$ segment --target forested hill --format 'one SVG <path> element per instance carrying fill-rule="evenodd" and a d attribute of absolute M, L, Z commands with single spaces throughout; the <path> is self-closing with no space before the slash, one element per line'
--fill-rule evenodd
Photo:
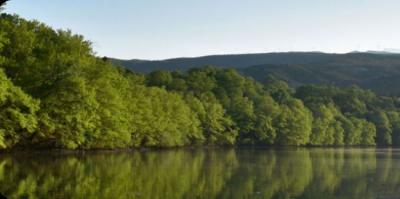
<path fill-rule="evenodd" d="M 150 72 L 156 70 L 170 70 L 168 71 L 180 70 L 185 71 L 191 68 L 207 65 L 211 65 L 226 68 L 235 68 L 259 81 L 264 81 L 266 76 L 272 74 L 281 79 L 288 81 L 291 86 L 298 86 L 304 84 L 327 84 L 344 87 L 356 85 L 366 89 L 370 89 L 385 95 L 396 95 L 400 94 L 400 82 L 400 55 L 396 54 L 372 52 L 366 53 L 330 54 L 315 52 L 290 52 L 288 53 L 271 53 L 257 54 L 223 55 L 209 56 L 194 58 L 180 58 L 156 61 L 136 60 L 126 61 L 113 59 L 114 63 L 118 64 L 138 72 Z"/>
<path fill-rule="evenodd" d="M 373 92 L 356 87 L 342 88 L 332 86 L 308 85 L 291 88 L 287 83 L 267 74 L 259 76 L 266 80 L 259 82 L 240 74 L 236 69 L 224 69 L 213 67 L 194 68 L 183 72 L 156 71 L 144 74 L 139 74 L 116 66 L 109 61 L 95 56 L 90 41 L 85 40 L 83 36 L 73 34 L 69 31 L 57 30 L 39 22 L 26 20 L 16 15 L 0 14 L 0 150 L 23 148 L 98 149 L 153 147 L 169 147 L 211 145 L 225 146 L 246 145 L 269 146 L 373 146 L 400 146 L 400 99 L 396 97 L 379 96 Z M 336 63 L 328 60 L 329 56 L 344 56 L 309 53 L 308 57 L 319 56 L 319 63 Z M 288 70 L 294 77 L 311 78 L 299 72 Z M 303 65 L 313 64 L 300 56 L 291 60 L 302 61 Z M 394 60 L 395 56 L 386 56 L 370 55 L 385 60 Z M 371 76 L 384 76 L 379 72 L 373 72 Z M 305 71 L 309 73 L 310 69 L 298 67 Z M 256 66 L 251 68 L 255 70 L 263 66 Z M 146 63 L 142 59 L 136 63 Z M 396 75 L 388 71 L 384 74 Z M 339 67 L 331 67 L 338 71 Z M 364 70 L 370 70 L 367 65 Z"/>
<path fill-rule="evenodd" d="M 156 70 L 168 70 L 172 71 L 177 70 L 187 70 L 191 68 L 200 67 L 206 65 L 210 65 L 228 68 L 245 68 L 251 66 L 265 64 L 302 64 L 327 61 L 331 60 L 340 55 L 315 52 L 293 52 L 291 53 L 270 53 L 248 54 L 226 55 L 216 55 L 188 58 L 178 58 L 162 60 L 153 60 L 155 61 L 147 60 L 123 60 L 113 59 L 114 62 L 121 65 L 138 72 L 150 72 Z"/>

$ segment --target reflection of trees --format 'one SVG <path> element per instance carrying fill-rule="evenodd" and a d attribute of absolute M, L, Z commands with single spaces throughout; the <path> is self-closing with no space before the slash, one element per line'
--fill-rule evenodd
<path fill-rule="evenodd" d="M 205 193 L 213 197 L 224 185 L 224 180 L 230 176 L 230 169 L 238 164 L 233 150 L 215 151 L 180 151 L 165 151 L 157 152 L 110 154 L 97 154 L 82 156 L 62 155 L 58 157 L 32 158 L 27 156 L 19 157 L 4 157 L 0 159 L 0 191 L 13 198 L 25 197 L 30 198 L 58 198 L 62 193 L 62 198 L 152 198 L 188 198 L 185 196 L 199 196 Z"/>
<path fill-rule="evenodd" d="M 382 193 L 386 197 L 392 198 L 400 193 L 399 190 L 400 183 L 399 178 L 393 180 L 395 176 L 399 176 L 400 172 L 398 168 L 398 163 L 394 163 L 395 158 L 392 157 L 392 153 L 390 149 L 381 150 L 375 149 L 317 149 L 310 152 L 312 159 L 314 177 L 313 182 L 304 192 L 300 198 L 346 198 L 350 199 L 355 198 L 377 198 L 382 197 Z"/>
<path fill-rule="evenodd" d="M 43 154 L 35 155 L 30 154 L 4 155 L 0 158 L 0 191 L 13 198 L 157 198 L 285 198 L 374 198 L 383 193 L 393 196 L 400 194 L 400 168 L 399 151 L 392 150 L 364 149 L 310 149 L 266 150 L 231 150 L 178 150 L 123 153 L 79 155 Z"/>
<path fill-rule="evenodd" d="M 266 198 L 289 197 L 293 197 L 302 193 L 306 186 L 310 183 L 312 176 L 312 167 L 308 151 L 304 150 L 286 151 L 269 151 L 252 150 L 248 151 L 239 152 L 239 162 L 250 162 L 254 164 L 241 164 L 233 176 L 228 182 L 229 186 L 225 187 L 224 191 L 220 193 L 219 198 Z M 280 158 L 291 154 L 294 153 L 297 155 L 289 158 Z"/>

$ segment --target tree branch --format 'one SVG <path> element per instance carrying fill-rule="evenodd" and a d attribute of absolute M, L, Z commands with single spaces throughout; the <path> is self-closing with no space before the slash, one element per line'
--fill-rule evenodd
<path fill-rule="evenodd" d="M 4 6 L 5 5 L 7 1 L 10 1 L 8 0 L 0 0 L 0 7 Z"/>

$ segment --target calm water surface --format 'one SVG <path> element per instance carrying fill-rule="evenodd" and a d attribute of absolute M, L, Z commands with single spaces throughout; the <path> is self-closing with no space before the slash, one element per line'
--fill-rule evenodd
<path fill-rule="evenodd" d="M 400 149 L 292 149 L 213 149 L 191 150 L 186 149 L 178 150 L 138 152 L 70 154 L 50 153 L 24 153 L 0 154 L 0 192 L 11 198 L 86 198 L 102 198 L 106 199 L 129 198 L 162 199 L 197 198 L 211 199 L 216 198 L 238 199 L 247 198 L 312 198 L 319 199 L 342 198 L 354 199 L 383 198 L 400 198 Z"/>

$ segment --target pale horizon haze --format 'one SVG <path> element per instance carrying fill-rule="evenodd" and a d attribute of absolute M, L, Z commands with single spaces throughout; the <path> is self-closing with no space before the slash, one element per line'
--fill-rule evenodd
<path fill-rule="evenodd" d="M 344 53 L 352 51 L 358 51 L 396 49 L 400 48 L 400 27 L 397 22 L 400 17 L 400 1 L 390 0 L 324 0 L 254 0 L 250 1 L 228 0 L 195 0 L 191 1 L 177 0 L 76 0 L 12 0 L 7 4 L 5 12 L 17 14 L 24 18 L 37 20 L 57 29 L 69 29 L 93 42 L 93 47 L 97 55 L 126 59 L 162 59 L 178 57 L 191 57 L 218 54 L 230 54 L 297 51 L 319 51 L 331 53 Z"/>

